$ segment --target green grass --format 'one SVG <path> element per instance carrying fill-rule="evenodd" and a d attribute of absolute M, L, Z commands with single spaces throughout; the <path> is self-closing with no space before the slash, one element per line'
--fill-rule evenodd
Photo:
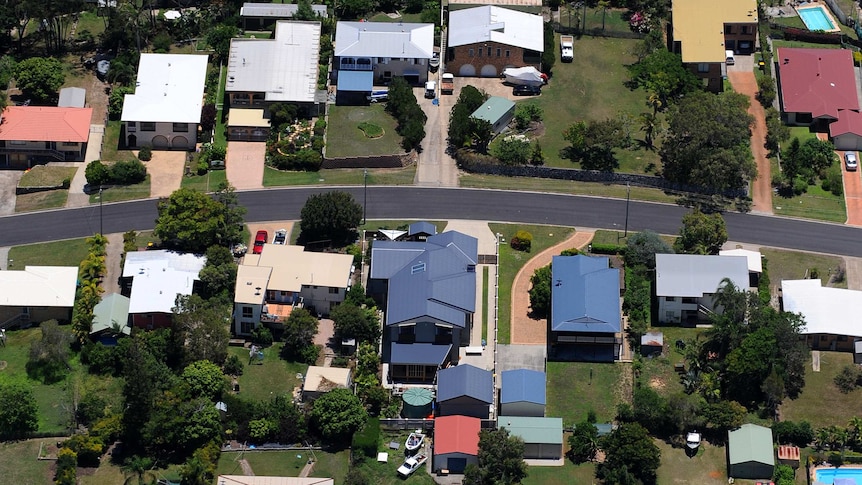
<path fill-rule="evenodd" d="M 714 446 L 706 442 L 702 443 L 696 456 L 689 458 L 684 449 L 672 447 L 668 444 L 660 440 L 653 440 L 661 452 L 661 463 L 657 473 L 657 484 L 662 485 L 678 484 L 683 483 L 705 485 L 721 485 L 727 483 L 727 476 L 726 454 L 724 446 Z M 752 481 L 738 480 L 734 483 L 741 484 L 755 483 Z"/>
<path fill-rule="evenodd" d="M 379 126 L 372 123 L 367 122 L 359 123 L 358 128 L 364 133 L 367 138 L 379 138 L 384 134 L 384 130 Z"/>
<path fill-rule="evenodd" d="M 116 485 L 124 483 L 125 479 L 128 478 L 123 472 L 120 465 L 108 459 L 103 459 L 100 463 L 99 468 L 91 475 L 84 475 L 79 473 L 78 478 L 80 485 Z M 178 483 L 181 479 L 180 470 L 181 465 L 177 464 L 172 464 L 165 468 L 157 468 L 150 470 L 157 479 L 164 479 Z M 129 483 L 137 483 L 135 479 Z"/>
<path fill-rule="evenodd" d="M 91 33 L 95 37 L 103 33 L 105 29 L 105 23 L 104 19 L 93 11 L 84 11 L 78 15 L 77 32 L 79 33 L 85 30 Z"/>
<path fill-rule="evenodd" d="M 510 177 L 463 173 L 459 179 L 459 186 L 464 187 L 510 190 L 515 189 L 522 191 L 549 192 L 562 193 L 576 195 L 587 195 L 601 197 L 609 197 L 625 199 L 627 190 L 624 185 L 619 185 L 523 177 Z M 637 200 L 666 203 L 675 203 L 676 197 L 669 195 L 658 189 L 638 187 L 630 187 L 630 196 L 632 200 Z"/>
<path fill-rule="evenodd" d="M 388 443 L 392 440 L 403 444 L 409 432 L 381 430 L 381 438 L 378 444 L 378 451 L 389 453 L 388 462 L 379 463 L 373 458 L 367 459 L 358 466 L 369 478 L 369 483 L 377 485 L 393 485 L 405 483 L 418 485 L 423 484 L 431 485 L 435 483 L 431 476 L 426 473 L 424 469 L 419 469 L 406 479 L 401 479 L 396 472 L 397 468 L 403 463 L 403 450 L 392 450 L 388 448 Z M 337 479 L 335 483 L 340 483 Z"/>
<path fill-rule="evenodd" d="M 346 450 L 342 451 L 332 452 L 314 451 L 315 464 L 310 476 L 324 478 L 333 478 L 336 483 L 343 483 L 349 467 L 350 452 Z"/>
<path fill-rule="evenodd" d="M 498 316 L 498 344 L 510 344 L 511 320 L 511 293 L 514 279 L 521 267 L 535 255 L 569 237 L 575 230 L 571 228 L 553 226 L 527 225 L 488 224 L 492 232 L 502 234 L 506 241 L 499 246 L 498 273 L 498 299 L 499 303 Z M 533 234 L 532 248 L 530 253 L 513 250 L 507 243 L 518 230 L 525 230 Z"/>
<path fill-rule="evenodd" d="M 398 12 L 400 15 L 400 17 L 394 18 L 389 17 L 386 13 L 381 12 L 377 13 L 370 18 L 370 21 L 375 22 L 388 22 L 390 23 L 399 22 L 416 23 L 421 22 L 421 13 L 417 13 L 413 14 L 402 12 Z"/>
<path fill-rule="evenodd" d="M 594 244 L 604 244 L 625 245 L 627 241 L 623 231 L 601 230 L 596 230 L 591 242 Z M 669 235 L 660 235 L 660 238 L 669 245 L 672 246 L 677 237 Z M 629 236 L 637 233 L 634 231 L 629 231 Z"/>
<path fill-rule="evenodd" d="M 765 256 L 768 262 L 768 268 L 769 278 L 775 294 L 782 280 L 804 279 L 808 277 L 812 268 L 816 268 L 819 272 L 823 286 L 827 286 L 831 273 L 835 272 L 839 267 L 844 267 L 844 261 L 841 257 L 802 252 L 764 248 L 760 248 L 760 252 Z M 846 288 L 846 278 L 842 284 L 831 285 Z"/>
<path fill-rule="evenodd" d="M 807 29 L 802 19 L 798 16 L 793 16 L 789 17 L 775 17 L 770 20 L 779 25 L 796 28 L 803 29 Z"/>
<path fill-rule="evenodd" d="M 22 270 L 28 265 L 55 266 L 79 266 L 80 262 L 87 256 L 87 246 L 84 238 L 11 247 L 8 256 L 9 269 Z"/>
<path fill-rule="evenodd" d="M 105 129 L 101 157 L 102 161 L 108 161 L 131 160 L 136 158 L 132 151 L 119 149 L 119 139 L 121 131 L 121 121 L 108 121 Z"/>
<path fill-rule="evenodd" d="M 862 391 L 857 389 L 847 394 L 842 394 L 834 384 L 833 379 L 844 366 L 852 365 L 852 353 L 820 351 L 820 372 L 813 372 L 810 359 L 805 368 L 805 387 L 797 400 L 786 399 L 780 408 L 781 419 L 795 421 L 806 420 L 810 422 L 814 428 L 832 425 L 844 426 L 855 415 L 859 414 L 859 401 Z"/>
<path fill-rule="evenodd" d="M 264 349 L 265 358 L 262 365 L 246 365 L 243 375 L 239 377 L 240 395 L 246 399 L 268 401 L 276 395 L 290 395 L 295 387 L 300 385 L 300 379 L 297 379 L 296 374 L 305 374 L 308 366 L 305 364 L 288 362 L 280 358 L 278 354 L 280 345 Z M 229 354 L 238 356 L 244 364 L 248 364 L 248 349 L 240 347 L 229 347 Z"/>
<path fill-rule="evenodd" d="M 227 181 L 226 172 L 225 170 L 211 170 L 205 175 L 182 176 L 181 187 L 188 188 L 203 192 L 211 192 L 216 191 L 220 183 Z"/>
<path fill-rule="evenodd" d="M 303 172 L 281 171 L 265 166 L 264 171 L 263 183 L 264 187 L 292 185 L 364 185 L 364 174 L 363 169 L 328 169 L 317 172 Z M 415 164 L 403 168 L 385 169 L 368 169 L 368 185 L 413 185 L 415 178 Z"/>
<path fill-rule="evenodd" d="M 384 111 L 384 104 L 377 103 L 369 106 L 331 106 L 328 119 L 326 155 L 332 157 L 385 155 L 403 153 L 404 149 L 400 146 L 401 138 L 395 131 L 396 123 L 394 118 Z M 378 138 L 370 139 L 357 126 L 362 122 L 375 124 L 384 130 L 384 135 Z"/>
<path fill-rule="evenodd" d="M 292 451 L 259 451 L 222 453 L 217 466 L 217 474 L 244 475 L 238 461 L 243 458 L 248 462 L 255 475 L 266 476 L 289 476 L 294 477 L 298 476 L 311 456 L 309 452 L 302 450 L 294 450 Z"/>
<path fill-rule="evenodd" d="M 847 220 L 845 201 L 843 196 L 836 196 L 824 190 L 818 185 L 808 186 L 807 192 L 801 195 L 788 198 L 782 196 L 777 193 L 773 193 L 773 210 L 776 215 L 781 215 L 843 223 Z"/>
<path fill-rule="evenodd" d="M 790 129 L 791 136 L 790 139 L 799 138 L 800 143 L 803 143 L 809 139 L 816 139 L 816 132 L 812 131 L 809 127 L 799 126 L 791 126 Z"/>
<path fill-rule="evenodd" d="M 227 69 L 221 69 L 219 85 L 219 90 L 216 99 L 217 106 L 221 105 L 223 107 L 217 110 L 216 120 L 216 124 L 213 135 L 214 140 L 213 140 L 216 145 L 227 146 L 226 133 L 226 125 L 229 108 L 225 102 L 225 90 L 227 75 Z"/>
<path fill-rule="evenodd" d="M 841 48 L 841 44 L 828 44 L 812 43 L 800 41 L 792 41 L 776 39 L 772 41 L 773 47 L 773 51 L 777 53 L 777 49 L 782 47 L 793 48 L 814 48 L 837 49 Z"/>
<path fill-rule="evenodd" d="M 522 482 L 523 485 L 553 485 L 592 484 L 596 482 L 595 477 L 595 471 L 596 465 L 593 463 L 587 463 L 579 465 L 574 465 L 570 460 L 566 459 L 565 464 L 561 467 L 528 467 L 527 477 Z"/>
<path fill-rule="evenodd" d="M 706 331 L 702 329 L 677 327 L 653 327 L 649 330 L 662 332 L 665 346 L 670 348 L 660 357 L 643 359 L 643 366 L 640 379 L 641 383 L 650 387 L 658 393 L 666 397 L 683 392 L 683 388 L 678 375 L 674 369 L 674 364 L 685 362 L 682 354 L 674 345 L 677 340 L 687 341 Z"/>
<path fill-rule="evenodd" d="M 18 183 L 18 187 L 52 187 L 62 185 L 63 181 L 67 179 L 71 181 L 77 171 L 77 167 L 63 167 L 55 166 L 39 165 L 25 172 Z"/>
<path fill-rule="evenodd" d="M 604 11 L 600 8 L 588 8 L 586 11 L 586 28 L 588 31 L 597 30 L 601 31 L 603 26 L 603 17 L 604 19 L 604 29 L 607 31 L 630 32 L 630 28 L 628 22 L 622 19 L 622 15 L 626 12 L 622 10 L 608 9 Z M 584 13 L 584 9 L 578 9 L 576 15 L 574 10 L 570 11 L 564 7 L 560 7 L 560 22 L 562 26 L 571 27 L 577 27 L 578 21 L 582 27 L 585 24 L 582 16 Z"/>
<path fill-rule="evenodd" d="M 68 190 L 64 189 L 53 190 L 26 194 L 16 195 L 15 212 L 24 212 L 57 208 L 65 206 L 68 196 Z"/>
<path fill-rule="evenodd" d="M 547 379 L 546 416 L 562 417 L 565 427 L 572 425 L 585 419 L 589 410 L 595 411 L 599 423 L 612 421 L 616 413 L 616 405 L 622 401 L 619 392 L 626 364 L 588 363 L 581 362 L 548 362 L 546 367 Z M 592 381 L 589 377 L 592 370 Z"/>
<path fill-rule="evenodd" d="M 150 176 L 147 175 L 146 180 L 142 183 L 125 186 L 115 186 L 102 191 L 103 202 L 115 202 L 129 200 L 142 199 L 149 198 L 151 189 Z M 97 192 L 90 194 L 90 204 L 99 203 L 100 194 Z"/>
<path fill-rule="evenodd" d="M 50 483 L 51 476 L 49 470 L 53 464 L 53 461 L 35 459 L 39 452 L 41 443 L 49 444 L 51 440 L 31 440 L 16 442 L 0 442 L 0 455 L 4 456 L 4 460 L 0 460 L 0 475 L 5 483 L 26 484 L 39 484 Z"/>
<path fill-rule="evenodd" d="M 489 280 L 489 268 L 485 267 L 483 270 L 483 279 L 482 302 L 482 339 L 487 342 L 488 324 L 488 302 Z"/>

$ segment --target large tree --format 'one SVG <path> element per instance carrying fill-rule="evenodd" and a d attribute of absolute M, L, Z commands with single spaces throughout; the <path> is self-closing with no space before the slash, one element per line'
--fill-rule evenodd
<path fill-rule="evenodd" d="M 166 246 L 179 250 L 200 253 L 205 252 L 210 246 L 217 245 L 227 246 L 240 241 L 238 236 L 245 209 L 235 204 L 235 197 L 230 186 L 225 185 L 222 190 L 213 197 L 189 188 L 181 188 L 172 193 L 169 197 L 158 202 L 158 215 L 154 232 Z"/>
<path fill-rule="evenodd" d="M 225 304 L 232 304 L 234 290 L 238 268 L 236 263 L 230 250 L 222 246 L 212 246 L 206 250 L 206 263 L 199 273 L 199 277 L 204 286 L 202 295 L 208 298 L 214 298 L 218 301 Z"/>
<path fill-rule="evenodd" d="M 456 148 L 462 147 L 468 144 L 472 141 L 477 130 L 475 119 L 470 115 L 487 100 L 488 94 L 471 85 L 468 85 L 463 87 L 455 104 L 450 113 L 448 133 L 449 144 Z"/>
<path fill-rule="evenodd" d="M 605 453 L 605 461 L 598 466 L 596 471 L 597 477 L 604 480 L 608 483 L 617 483 L 622 480 L 611 477 L 629 476 L 633 477 L 646 485 L 656 484 L 656 471 L 660 464 L 661 453 L 644 427 L 637 423 L 623 423 L 601 441 L 601 448 Z"/>
<path fill-rule="evenodd" d="M 367 413 L 359 398 L 348 389 L 338 388 L 327 393 L 315 400 L 310 415 L 312 422 L 325 440 L 332 442 L 348 443 L 354 433 L 364 425 L 367 419 Z"/>
<path fill-rule="evenodd" d="M 670 245 L 666 242 L 656 233 L 649 230 L 647 230 L 628 237 L 624 254 L 626 265 L 632 267 L 642 265 L 649 269 L 655 268 L 655 254 L 665 254 L 674 252 Z"/>
<path fill-rule="evenodd" d="M 0 376 L 0 414 L 0 440 L 21 439 L 26 438 L 28 434 L 37 430 L 39 414 L 37 405 L 32 388 L 21 381 Z"/>
<path fill-rule="evenodd" d="M 377 343 L 380 336 L 380 324 L 376 309 L 375 307 L 367 308 L 362 308 L 350 303 L 345 302 L 335 307 L 331 312 L 330 317 L 334 321 L 336 337 L 343 339 L 356 339 L 357 343 L 366 342 Z"/>
<path fill-rule="evenodd" d="M 17 87 L 23 91 L 25 95 L 40 103 L 52 101 L 58 96 L 58 91 L 62 86 L 65 80 L 65 72 L 63 64 L 57 58 L 43 57 L 30 57 L 17 64 L 15 75 Z"/>
<path fill-rule="evenodd" d="M 725 222 L 720 213 L 705 214 L 698 210 L 694 210 L 684 216 L 682 221 L 683 225 L 680 230 L 680 237 L 674 242 L 674 248 L 677 252 L 693 254 L 717 254 L 728 238 Z"/>
<path fill-rule="evenodd" d="M 356 230 L 363 218 L 363 207 L 355 201 L 351 194 L 341 191 L 332 191 L 310 196 L 301 210 L 300 231 L 299 242 L 305 244 L 326 241 L 335 246 L 341 246 L 356 239 Z"/>
<path fill-rule="evenodd" d="M 313 345 L 313 339 L 317 332 L 318 326 L 318 319 L 310 313 L 304 308 L 294 308 L 284 324 L 282 357 L 291 360 L 303 360 L 307 348 Z"/>
<path fill-rule="evenodd" d="M 197 295 L 183 296 L 178 295 L 173 309 L 174 339 L 178 347 L 182 349 L 183 361 L 187 363 L 202 360 L 208 360 L 219 365 L 223 364 L 227 356 L 227 348 L 230 337 L 227 322 L 230 316 L 230 307 L 219 303 L 214 300 L 204 300 Z"/>
<path fill-rule="evenodd" d="M 181 378 L 187 387 L 191 397 L 205 397 L 213 401 L 220 397 L 226 386 L 225 376 L 220 367 L 206 360 L 201 360 L 190 364 L 182 371 Z"/>
<path fill-rule="evenodd" d="M 521 438 L 510 435 L 508 430 L 504 428 L 493 430 L 481 430 L 479 436 L 478 466 L 470 465 L 465 472 L 464 485 L 508 485 L 520 483 L 527 475 L 527 466 L 523 460 L 524 452 L 524 443 Z"/>
<path fill-rule="evenodd" d="M 627 66 L 631 77 L 626 84 L 632 89 L 642 87 L 650 94 L 654 111 L 665 111 L 671 103 L 688 93 L 699 90 L 701 86 L 700 80 L 683 65 L 679 54 L 675 54 L 663 49 L 658 49 L 631 65 Z"/>

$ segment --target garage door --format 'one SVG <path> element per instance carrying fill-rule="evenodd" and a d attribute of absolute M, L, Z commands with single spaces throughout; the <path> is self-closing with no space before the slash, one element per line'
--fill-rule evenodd
<path fill-rule="evenodd" d="M 167 149 L 169 146 L 168 140 L 165 136 L 157 135 L 152 138 L 152 144 L 153 148 L 162 149 Z"/>
<path fill-rule="evenodd" d="M 496 77 L 497 75 L 497 70 L 495 66 L 491 65 L 486 65 L 482 67 L 481 72 L 481 76 L 484 77 Z"/>
<path fill-rule="evenodd" d="M 448 458 L 448 468 L 449 472 L 455 474 L 459 474 L 463 473 L 467 465 L 467 458 Z"/>
<path fill-rule="evenodd" d="M 187 138 L 183 136 L 175 136 L 171 141 L 171 147 L 175 149 L 186 149 L 190 148 L 189 143 Z"/>
<path fill-rule="evenodd" d="M 472 76 L 476 76 L 476 71 L 475 66 L 474 66 L 470 64 L 465 64 L 460 67 L 459 72 L 459 76 L 466 76 L 470 77 Z"/>

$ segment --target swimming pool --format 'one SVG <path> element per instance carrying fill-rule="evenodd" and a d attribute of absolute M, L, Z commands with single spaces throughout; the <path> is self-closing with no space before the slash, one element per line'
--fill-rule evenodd
<path fill-rule="evenodd" d="M 797 10 L 798 14 L 802 19 L 807 28 L 812 31 L 820 30 L 823 31 L 833 31 L 837 29 L 826 10 L 825 12 L 825 7 L 821 5 L 807 8 L 802 8 Z"/>
<path fill-rule="evenodd" d="M 832 485 L 836 478 L 854 479 L 858 485 L 862 485 L 862 468 L 840 468 L 836 469 L 832 468 L 821 468 L 815 470 L 815 478 L 816 482 L 828 485 Z"/>

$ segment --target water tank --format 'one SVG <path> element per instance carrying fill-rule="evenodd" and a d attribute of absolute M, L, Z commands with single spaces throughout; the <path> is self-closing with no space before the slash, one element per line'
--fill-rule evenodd
<path fill-rule="evenodd" d="M 430 389 L 420 388 L 409 388 L 403 395 L 403 401 L 402 416 L 405 418 L 425 418 L 431 415 L 432 411 L 433 395 Z"/>

